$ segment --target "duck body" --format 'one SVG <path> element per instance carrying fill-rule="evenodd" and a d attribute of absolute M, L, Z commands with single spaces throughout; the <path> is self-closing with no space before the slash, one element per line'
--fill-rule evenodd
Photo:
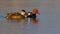
<path fill-rule="evenodd" d="M 16 20 L 25 19 L 25 17 L 19 13 L 8 13 L 7 18 L 8 19 L 10 19 L 13 20 L 11 19 Z"/>
<path fill-rule="evenodd" d="M 7 18 L 8 19 L 18 20 L 25 19 L 25 10 L 22 10 L 18 13 L 14 12 L 16 13 L 8 13 Z"/>

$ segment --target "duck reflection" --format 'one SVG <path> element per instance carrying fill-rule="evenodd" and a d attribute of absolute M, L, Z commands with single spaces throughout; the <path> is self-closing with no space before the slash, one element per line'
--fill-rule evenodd
<path fill-rule="evenodd" d="M 6 20 L 9 22 L 13 23 L 17 23 L 28 24 L 29 22 L 32 22 L 34 24 L 38 24 L 39 20 L 35 18 L 30 18 L 30 20 L 30 21 L 28 21 L 29 19 L 25 18 L 26 19 L 14 20 Z"/>
<path fill-rule="evenodd" d="M 12 20 L 8 20 L 7 18 L 7 22 L 14 23 L 16 23 L 27 24 L 27 19 L 26 18 L 24 19 L 16 20 L 18 19 Z"/>
<path fill-rule="evenodd" d="M 33 18 L 33 23 L 36 24 L 38 24 L 39 20 L 35 18 L 34 20 Z"/>

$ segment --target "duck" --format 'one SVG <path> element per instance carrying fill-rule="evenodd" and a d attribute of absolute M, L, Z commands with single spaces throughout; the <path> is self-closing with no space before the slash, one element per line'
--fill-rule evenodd
<path fill-rule="evenodd" d="M 37 8 L 35 8 L 34 7 L 33 12 L 28 12 L 27 18 L 34 18 L 35 19 L 36 18 L 36 14 L 40 14 L 39 15 L 41 14 L 39 13 Z"/>
<path fill-rule="evenodd" d="M 30 18 L 34 18 L 35 19 L 36 18 L 36 14 L 41 14 L 39 13 L 37 8 L 35 8 L 34 7 L 33 12 L 26 12 L 24 9 L 22 10 L 18 13 L 14 12 L 16 13 L 8 13 L 6 18 L 9 19 L 19 19 Z"/>
<path fill-rule="evenodd" d="M 13 13 L 8 13 L 6 17 L 8 19 L 14 20 L 18 20 L 25 19 L 25 10 L 21 10 L 20 13 L 15 13 L 17 12 Z"/>

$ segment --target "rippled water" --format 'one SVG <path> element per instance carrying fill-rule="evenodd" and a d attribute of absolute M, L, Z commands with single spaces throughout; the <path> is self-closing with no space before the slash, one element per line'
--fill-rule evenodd
<path fill-rule="evenodd" d="M 33 34 L 34 32 L 38 33 L 39 33 L 39 32 L 38 25 L 33 23 L 32 20 L 31 22 L 29 18 L 27 21 L 28 22 L 22 22 L 24 23 L 17 21 L 9 21 L 5 18 L 6 16 L 6 14 L 1 14 L 0 17 L 0 26 L 1 28 L 0 29 L 2 34 L 28 34 L 31 32 Z M 25 23 L 27 24 L 24 24 Z M 3 33 L 3 32 L 4 32 L 5 33 Z M 38 31 L 38 32 L 37 32 L 37 31 Z"/>
<path fill-rule="evenodd" d="M 30 0 L 24 1 L 26 0 L 21 0 L 15 1 L 17 0 L 10 1 L 6 0 L 8 1 L 1 0 L 0 5 L 0 34 L 60 34 L 60 3 L 59 5 L 60 1 L 59 3 L 60 0 Z M 21 9 L 25 9 L 27 11 L 32 11 L 34 7 L 37 7 L 39 11 L 41 14 L 39 15 L 37 15 L 37 19 L 39 20 L 38 24 L 34 24 L 31 19 L 31 21 L 28 19 L 25 25 L 24 23 L 17 21 L 10 21 L 6 20 L 6 18 L 5 17 L 8 12 L 13 12 L 11 11 L 16 12 L 17 11 L 18 13 Z"/>

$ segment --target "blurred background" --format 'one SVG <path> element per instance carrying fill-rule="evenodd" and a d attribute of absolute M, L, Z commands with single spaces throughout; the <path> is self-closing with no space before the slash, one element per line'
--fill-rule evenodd
<path fill-rule="evenodd" d="M 60 20 L 59 22 L 60 18 L 60 0 L 0 0 L 0 34 L 60 34 Z M 25 9 L 27 11 L 31 11 L 32 13 L 33 8 L 38 8 L 38 9 L 41 14 L 39 15 L 37 15 L 37 20 L 38 18 L 39 22 L 38 24 L 33 24 L 33 22 L 30 22 L 28 19 L 27 24 L 23 24 L 20 22 L 10 22 L 6 20 L 5 16 L 6 16 L 8 12 L 20 12 L 20 10 Z"/>

